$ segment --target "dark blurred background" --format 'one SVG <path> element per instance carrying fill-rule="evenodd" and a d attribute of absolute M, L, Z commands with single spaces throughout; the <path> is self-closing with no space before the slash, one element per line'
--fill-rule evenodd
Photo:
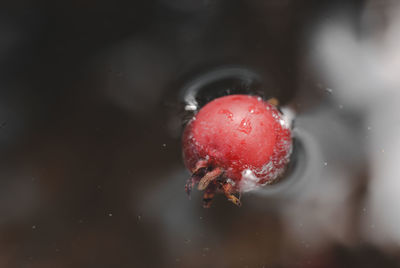
<path fill-rule="evenodd" d="M 0 267 L 318 267 L 399 267 L 399 229 L 382 236 L 377 229 L 387 230 L 386 226 L 368 218 L 371 174 L 368 133 L 376 128 L 366 119 L 364 107 L 380 99 L 381 93 L 359 92 L 370 73 L 348 63 L 361 62 L 360 67 L 365 65 L 357 43 L 371 39 L 378 49 L 364 55 L 387 51 L 381 43 L 395 16 L 387 15 L 398 6 L 394 1 L 345 0 L 341 1 L 293 0 L 149 0 L 127 2 L 119 1 L 19 2 L 0 11 Z M 309 171 L 289 179 L 302 181 L 302 185 L 269 193 L 243 195 L 243 207 L 239 209 L 218 197 L 211 209 L 203 210 L 198 192 L 189 201 L 183 191 L 187 175 L 181 157 L 180 135 L 184 116 L 183 86 L 199 76 L 224 65 L 250 69 L 262 78 L 262 84 L 257 90 L 267 97 L 275 97 L 298 112 L 299 133 L 307 132 L 303 146 L 312 153 L 296 163 Z M 342 43 L 329 26 L 337 22 L 349 33 Z M 386 203 L 371 203 L 378 212 L 388 204 L 399 203 L 395 197 Z M 343 73 L 333 63 L 336 59 L 348 67 Z M 398 99 L 393 85 L 386 95 L 390 99 Z M 371 96 L 362 107 L 357 96 Z M 351 80 L 364 81 L 362 85 L 342 82 Z M 387 81 L 381 77 L 374 79 L 377 88 L 383 87 L 376 81 Z M 384 69 L 397 70 L 394 66 L 378 65 Z M 386 222 L 395 222 L 400 219 L 387 218 Z M 393 216 L 398 210 L 386 212 Z M 396 159 L 396 149 L 390 159 Z"/>

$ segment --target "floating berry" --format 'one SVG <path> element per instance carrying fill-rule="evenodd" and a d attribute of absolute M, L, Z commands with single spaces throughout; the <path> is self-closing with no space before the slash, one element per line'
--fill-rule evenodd
<path fill-rule="evenodd" d="M 223 192 L 229 200 L 240 207 L 240 201 L 234 194 L 253 190 L 260 186 L 272 183 L 282 175 L 288 162 L 292 148 L 292 143 L 290 125 L 276 107 L 275 98 L 267 102 L 258 97 L 247 95 L 230 95 L 215 99 L 204 106 L 187 125 L 183 134 L 183 151 L 185 164 L 192 174 L 185 187 L 188 194 L 197 182 L 199 190 L 205 190 L 203 198 L 203 207 L 209 207 L 215 192 Z"/>

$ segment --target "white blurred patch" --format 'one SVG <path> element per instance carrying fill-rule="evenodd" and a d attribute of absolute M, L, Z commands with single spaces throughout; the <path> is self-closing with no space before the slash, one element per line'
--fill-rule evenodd
<path fill-rule="evenodd" d="M 242 192 L 248 192 L 254 190 L 258 188 L 258 183 L 260 179 L 256 176 L 255 175 L 251 170 L 247 169 L 242 172 L 242 178 L 240 182 L 239 188 L 240 188 Z"/>
<path fill-rule="evenodd" d="M 400 124 L 398 115 L 400 114 L 399 103 L 398 101 L 390 103 L 385 103 L 385 107 L 376 110 L 369 115 L 367 122 L 371 128 L 368 132 L 368 136 L 371 174 L 371 181 L 369 187 L 369 195 L 366 206 L 366 212 L 363 218 L 363 229 L 365 236 L 381 245 L 400 245 L 400 179 L 399 172 L 400 150 Z"/>
<path fill-rule="evenodd" d="M 350 24 L 345 19 L 337 17 L 322 27 L 316 36 L 315 43 L 316 53 L 313 61 L 320 69 L 323 76 L 335 90 L 333 97 L 340 103 L 345 104 L 346 108 L 360 112 L 364 119 L 364 137 L 367 149 L 370 172 L 370 181 L 366 203 L 362 213 L 361 228 L 366 239 L 379 245 L 388 247 L 400 245 L 400 185 L 399 169 L 400 153 L 400 104 L 400 3 L 396 1 L 369 1 L 363 13 L 361 26 L 367 34 L 361 36 L 352 30 Z"/>
<path fill-rule="evenodd" d="M 282 116 L 282 120 L 281 125 L 285 127 L 286 128 L 292 128 L 293 123 L 295 116 L 295 111 L 288 107 L 281 107 Z"/>
<path fill-rule="evenodd" d="M 394 81 L 398 84 L 399 78 L 396 66 L 400 66 L 400 53 L 394 49 L 393 40 L 390 38 L 385 38 L 378 42 L 373 38 L 359 38 L 348 21 L 339 16 L 338 18 L 327 23 L 321 26 L 315 38 L 313 45 L 314 52 L 313 56 L 316 69 L 320 71 L 322 76 L 336 93 L 331 96 L 338 102 L 353 110 L 364 111 L 369 109 L 368 105 L 374 105 L 376 99 L 385 98 L 391 94 Z M 388 49 L 396 53 L 388 55 Z M 398 31 L 397 29 L 392 32 Z"/>

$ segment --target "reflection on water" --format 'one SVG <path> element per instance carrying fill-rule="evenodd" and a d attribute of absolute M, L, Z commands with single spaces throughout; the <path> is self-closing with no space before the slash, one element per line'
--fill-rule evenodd
<path fill-rule="evenodd" d="M 2 12 L 0 25 L 0 267 L 309 267 L 397 267 L 400 263 L 398 250 L 400 240 L 397 163 L 399 158 L 399 115 L 398 36 L 400 6 L 394 1 L 228 1 L 159 1 L 124 3 L 118 1 L 113 4 L 97 3 L 87 10 L 84 3 L 69 3 L 62 9 L 51 3 L 42 3 L 42 7 Z M 284 107 L 296 112 L 294 123 L 295 147 L 287 176 L 278 183 L 243 195 L 243 205 L 240 209 L 218 196 L 209 210 L 202 209 L 198 191 L 188 200 L 183 186 L 189 175 L 182 164 L 180 138 L 183 124 L 198 108 L 217 96 L 235 93 L 257 94 L 265 98 L 277 97 Z"/>

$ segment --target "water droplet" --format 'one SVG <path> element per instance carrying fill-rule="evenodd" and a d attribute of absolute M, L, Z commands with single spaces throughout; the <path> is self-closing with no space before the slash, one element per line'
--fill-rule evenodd
<path fill-rule="evenodd" d="M 247 134 L 249 134 L 251 132 L 252 128 L 250 121 L 248 118 L 244 118 L 241 122 L 239 126 L 238 130 Z"/>
<path fill-rule="evenodd" d="M 326 162 L 324 162 L 324 166 L 327 166 L 329 164 Z"/>
<path fill-rule="evenodd" d="M 162 147 L 166 148 L 167 145 L 165 143 L 161 145 L 163 146 Z"/>
<path fill-rule="evenodd" d="M 368 126 L 367 129 L 370 130 L 373 128 L 370 126 Z"/>
<path fill-rule="evenodd" d="M 33 224 L 32 229 L 36 229 L 36 225 L 34 225 Z"/>
<path fill-rule="evenodd" d="M 327 93 L 332 94 L 333 92 L 333 90 L 329 88 L 325 88 L 325 90 Z"/>
<path fill-rule="evenodd" d="M 108 216 L 111 217 L 114 215 L 111 213 L 109 213 Z"/>
<path fill-rule="evenodd" d="M 340 104 L 339 107 L 339 109 L 343 109 L 343 105 Z"/>
<path fill-rule="evenodd" d="M 227 118 L 231 120 L 233 120 L 233 115 L 231 111 L 227 109 L 222 109 L 217 113 L 226 115 Z"/>

